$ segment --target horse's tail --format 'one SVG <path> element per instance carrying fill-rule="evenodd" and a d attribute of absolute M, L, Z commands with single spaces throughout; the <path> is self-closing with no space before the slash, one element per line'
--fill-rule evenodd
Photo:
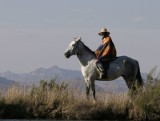
<path fill-rule="evenodd" d="M 142 87 L 144 83 L 143 82 L 143 81 L 140 71 L 139 63 L 137 62 L 138 69 L 136 77 L 137 83 L 139 87 Z"/>

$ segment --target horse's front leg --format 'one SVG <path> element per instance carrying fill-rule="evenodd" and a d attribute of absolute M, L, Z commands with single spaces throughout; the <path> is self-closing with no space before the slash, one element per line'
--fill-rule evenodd
<path fill-rule="evenodd" d="M 86 91 L 86 96 L 89 101 L 89 99 L 90 87 L 89 83 L 87 79 L 85 79 Z"/>
<path fill-rule="evenodd" d="M 90 87 L 91 86 L 86 86 L 86 95 L 88 101 L 89 99 Z"/>
<path fill-rule="evenodd" d="M 96 102 L 96 98 L 95 89 L 95 81 L 93 80 L 88 81 L 90 82 L 90 84 L 93 96 L 94 100 L 94 102 Z"/>

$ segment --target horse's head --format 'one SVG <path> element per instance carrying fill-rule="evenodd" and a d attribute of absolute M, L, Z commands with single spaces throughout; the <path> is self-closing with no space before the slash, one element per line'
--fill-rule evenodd
<path fill-rule="evenodd" d="M 66 58 L 68 58 L 73 55 L 77 55 L 78 53 L 78 49 L 79 43 L 81 40 L 81 39 L 79 36 L 78 38 L 74 38 L 76 39 L 72 41 L 69 45 L 64 55 L 65 55 Z"/>

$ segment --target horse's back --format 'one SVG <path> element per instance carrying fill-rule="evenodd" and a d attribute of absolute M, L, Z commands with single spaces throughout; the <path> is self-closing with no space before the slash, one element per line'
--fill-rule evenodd
<path fill-rule="evenodd" d="M 136 69 L 137 69 L 137 66 L 139 66 L 138 63 L 138 61 L 130 57 L 126 56 L 120 56 L 118 57 L 112 62 L 116 64 L 116 63 L 122 68 L 126 70 L 124 71 L 128 70 L 127 71 L 131 69 L 131 70 Z"/>
<path fill-rule="evenodd" d="M 138 61 L 130 57 L 126 56 L 119 56 L 117 57 L 116 58 L 113 62 L 118 63 L 119 62 L 123 62 L 124 63 L 126 61 L 133 63 L 137 62 Z"/>

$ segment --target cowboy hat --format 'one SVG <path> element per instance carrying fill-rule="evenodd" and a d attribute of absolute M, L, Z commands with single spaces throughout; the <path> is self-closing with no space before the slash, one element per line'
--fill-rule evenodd
<path fill-rule="evenodd" d="M 102 36 L 102 33 L 106 33 L 110 34 L 110 32 L 108 32 L 106 28 L 102 28 L 98 34 L 101 36 Z"/>

